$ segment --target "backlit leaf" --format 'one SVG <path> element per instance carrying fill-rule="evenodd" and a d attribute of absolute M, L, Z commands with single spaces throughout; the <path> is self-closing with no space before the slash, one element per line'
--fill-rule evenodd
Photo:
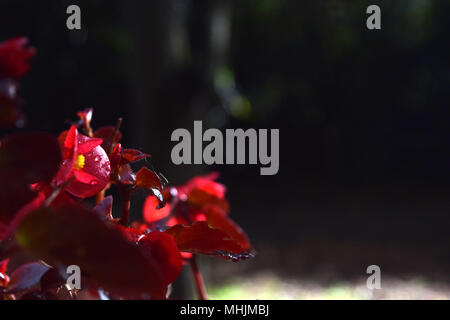
<path fill-rule="evenodd" d="M 210 255 L 214 255 L 235 261 L 252 257 L 252 255 L 249 251 L 244 249 L 237 241 L 233 239 L 225 232 L 221 230 L 209 227 L 206 221 L 196 222 L 191 226 L 176 225 L 165 231 L 173 236 L 176 241 L 178 248 L 182 251 Z"/>
<path fill-rule="evenodd" d="M 160 264 L 133 242 L 126 239 L 121 231 L 99 219 L 97 215 L 80 207 L 73 206 L 55 210 L 43 208 L 27 216 L 18 227 L 17 238 L 19 244 L 37 254 L 45 261 L 53 265 L 77 265 L 81 268 L 82 274 L 91 277 L 101 287 L 111 293 L 130 298 L 143 298 L 148 297 L 163 298 L 168 284 L 163 277 L 159 277 L 163 272 L 160 268 Z"/>

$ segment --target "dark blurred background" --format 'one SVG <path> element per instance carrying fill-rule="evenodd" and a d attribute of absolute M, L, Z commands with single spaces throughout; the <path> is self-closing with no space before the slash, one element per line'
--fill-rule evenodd
<path fill-rule="evenodd" d="M 211 263 L 208 277 L 219 282 L 229 275 L 246 274 L 267 270 L 287 279 L 316 278 L 324 282 L 363 276 L 369 264 L 378 264 L 383 273 L 403 277 L 414 275 L 433 281 L 448 281 L 450 226 L 450 131 L 448 127 L 450 116 L 450 41 L 450 0 L 347 1 L 339 0 L 303 1 L 255 0 L 235 1 L 207 0 L 122 1 L 116 0 L 60 1 L 0 0 L 0 41 L 15 36 L 27 36 L 38 51 L 30 72 L 21 82 L 20 94 L 24 99 L 24 110 L 28 118 L 27 129 L 50 130 L 56 134 L 67 127 L 65 120 L 75 120 L 76 111 L 89 107 L 95 107 L 93 126 L 113 125 L 119 116 L 123 117 L 124 144 L 152 154 L 152 164 L 176 185 L 197 174 L 218 170 L 227 186 L 232 209 L 231 214 L 249 233 L 258 252 L 256 259 L 236 265 Z M 193 130 L 193 120 L 203 120 L 204 127 L 229 128 L 280 128 L 280 170 L 277 176 L 259 176 L 259 166 L 174 166 L 170 160 L 172 130 L 179 128 Z M 66 7 L 77 3 L 82 9 L 82 31 L 69 31 L 66 27 Z M 366 27 L 366 8 L 372 4 L 380 5 L 382 12 L 382 30 L 369 31 Z"/>

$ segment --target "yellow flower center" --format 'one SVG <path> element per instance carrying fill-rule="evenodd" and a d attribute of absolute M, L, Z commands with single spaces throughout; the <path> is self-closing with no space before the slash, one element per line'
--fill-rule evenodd
<path fill-rule="evenodd" d="M 74 167 L 75 170 L 80 170 L 84 168 L 85 164 L 85 157 L 81 154 L 77 156 L 76 161 Z"/>

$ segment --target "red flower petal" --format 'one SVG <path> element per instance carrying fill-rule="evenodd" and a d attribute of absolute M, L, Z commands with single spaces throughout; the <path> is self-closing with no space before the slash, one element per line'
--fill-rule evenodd
<path fill-rule="evenodd" d="M 80 182 L 84 184 L 94 184 L 98 183 L 97 180 L 96 176 L 89 174 L 89 173 L 82 170 L 74 170 L 74 174 L 78 182 Z M 70 193 L 70 190 L 69 191 Z"/>
<path fill-rule="evenodd" d="M 105 188 L 109 181 L 111 171 L 110 162 L 106 153 L 101 146 L 102 139 L 96 138 L 92 138 L 79 134 L 75 126 L 71 126 L 70 130 L 62 133 L 57 140 L 62 143 L 64 160 L 62 164 L 55 180 L 56 185 L 61 185 L 71 178 L 74 172 L 76 180 L 69 184 L 66 190 L 73 195 L 80 198 L 90 197 L 98 193 Z M 79 155 L 84 155 L 84 167 L 75 171 L 75 165 Z"/>
<path fill-rule="evenodd" d="M 83 154 L 85 158 L 85 166 L 80 170 L 73 170 L 76 179 L 67 186 L 66 190 L 73 195 L 80 198 L 87 198 L 95 195 L 104 189 L 109 182 L 111 170 L 109 158 L 104 150 L 101 146 L 97 146 L 88 152 Z M 80 135 L 81 141 L 86 142 L 87 137 Z"/>
<path fill-rule="evenodd" d="M 70 159 L 77 155 L 78 135 L 78 131 L 75 126 L 72 125 L 70 129 L 66 132 L 63 132 L 59 137 L 64 138 L 63 147 L 63 155 L 65 159 Z"/>
<path fill-rule="evenodd" d="M 80 154 L 84 154 L 92 150 L 98 146 L 99 146 L 102 144 L 103 140 L 99 138 L 88 138 L 86 139 L 78 145 L 78 153 Z"/>

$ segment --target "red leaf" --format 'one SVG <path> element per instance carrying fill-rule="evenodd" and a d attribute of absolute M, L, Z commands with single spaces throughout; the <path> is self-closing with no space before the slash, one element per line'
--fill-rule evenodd
<path fill-rule="evenodd" d="M 31 289 L 40 284 L 41 277 L 50 269 L 50 267 L 40 262 L 31 262 L 33 263 L 28 263 L 21 266 L 12 273 L 10 277 L 10 281 L 8 287 L 8 293 L 16 293 Z"/>
<path fill-rule="evenodd" d="M 40 282 L 41 292 L 45 293 L 50 290 L 59 288 L 60 287 L 66 284 L 66 282 L 67 274 L 64 274 L 57 269 L 53 268 L 51 268 L 41 277 Z"/>
<path fill-rule="evenodd" d="M 25 74 L 30 68 L 28 61 L 31 58 L 36 54 L 36 50 L 30 47 L 26 47 L 28 39 L 24 37 L 16 37 L 0 43 L 0 78 L 5 78 L 10 77 L 17 78 Z"/>
<path fill-rule="evenodd" d="M 187 252 L 220 256 L 235 261 L 252 257 L 252 254 L 240 246 L 238 242 L 230 237 L 227 233 L 221 230 L 209 227 L 207 222 L 202 221 L 195 223 L 191 226 L 176 225 L 165 231 L 174 237 L 180 250 Z"/>
<path fill-rule="evenodd" d="M 163 232 L 153 231 L 139 241 L 139 244 L 148 250 L 147 252 L 153 260 L 157 262 L 160 266 L 157 269 L 162 271 L 162 273 L 154 276 L 165 279 L 165 283 L 173 283 L 181 272 L 182 264 L 182 260 L 176 243 L 173 237 L 168 234 Z"/>
<path fill-rule="evenodd" d="M 16 235 L 19 244 L 37 254 L 45 261 L 53 265 L 77 265 L 81 268 L 82 274 L 93 278 L 100 287 L 113 294 L 129 298 L 142 298 L 146 297 L 163 298 L 168 284 L 165 279 L 153 276 L 163 274 L 157 261 L 150 257 L 139 246 L 125 238 L 122 232 L 113 226 L 103 222 L 92 212 L 82 208 L 73 206 L 58 210 L 43 208 L 27 216 L 18 227 Z"/>
<path fill-rule="evenodd" d="M 161 183 L 159 178 L 157 174 L 150 170 L 144 167 L 136 174 L 136 186 L 142 188 L 150 189 L 155 188 L 159 190 L 161 190 Z"/>
<path fill-rule="evenodd" d="M 130 163 L 134 162 L 150 157 L 150 155 L 144 153 L 138 150 L 132 149 L 124 149 L 122 152 L 122 161 L 121 159 L 122 164 Z"/>
<path fill-rule="evenodd" d="M 36 182 L 46 181 L 50 181 L 56 173 L 58 165 L 61 161 L 60 151 L 57 139 L 50 135 L 41 133 L 18 133 L 6 137 L 0 141 L 0 173 L 3 182 L 16 182 L 13 180 L 24 180 L 19 182 L 23 185 L 29 185 Z"/>
<path fill-rule="evenodd" d="M 38 192 L 40 193 L 31 201 L 25 205 L 19 210 L 17 212 L 13 219 L 9 223 L 9 224 L 4 227 L 0 227 L 0 240 L 6 239 L 11 236 L 22 219 L 31 212 L 36 210 L 43 205 L 46 199 L 46 195 L 42 192 Z"/>
<path fill-rule="evenodd" d="M 8 136 L 0 141 L 0 182 L 0 223 L 7 225 L 17 213 L 19 209 L 29 202 L 35 197 L 36 193 L 31 190 L 30 185 L 38 182 L 45 183 L 49 183 L 55 175 L 61 162 L 61 152 L 56 138 L 46 134 L 39 134 L 21 133 Z"/>
<path fill-rule="evenodd" d="M 248 237 L 244 231 L 233 221 L 223 212 L 219 210 L 215 207 L 207 207 L 205 211 L 206 218 L 208 223 L 210 227 L 224 231 L 232 238 L 238 242 L 241 247 L 245 250 L 251 250 L 251 245 Z"/>
<path fill-rule="evenodd" d="M 151 190 L 161 203 L 162 202 L 163 202 L 161 182 L 157 174 L 150 170 L 144 167 L 142 167 L 140 171 L 136 174 L 136 187 L 141 188 L 143 188 Z"/>
<path fill-rule="evenodd" d="M 100 128 L 94 133 L 94 137 L 103 139 L 102 147 L 107 153 L 108 154 L 112 151 L 111 148 L 112 145 L 121 141 L 122 137 L 122 135 L 120 131 L 116 130 L 116 127 L 112 126 L 105 126 L 107 127 L 102 127 Z"/>

